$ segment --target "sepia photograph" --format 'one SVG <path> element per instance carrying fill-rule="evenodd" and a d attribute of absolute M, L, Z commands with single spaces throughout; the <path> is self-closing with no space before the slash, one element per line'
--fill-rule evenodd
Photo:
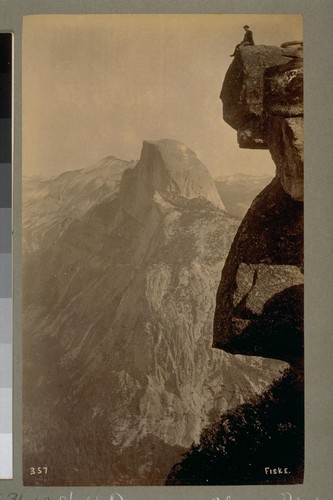
<path fill-rule="evenodd" d="M 23 485 L 28 486 L 140 486 L 299 485 L 304 481 L 304 288 L 303 176 L 304 150 L 303 127 L 303 17 L 298 14 L 51 14 L 24 16 L 22 38 L 22 316 Z"/>

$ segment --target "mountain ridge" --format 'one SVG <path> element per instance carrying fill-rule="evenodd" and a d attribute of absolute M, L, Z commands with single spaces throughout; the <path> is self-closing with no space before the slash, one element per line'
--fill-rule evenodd
<path fill-rule="evenodd" d="M 241 357 L 230 363 L 231 356 L 211 348 L 215 294 L 222 267 L 239 222 L 206 198 L 182 196 L 169 177 L 161 179 L 160 170 L 164 168 L 158 152 L 149 150 L 147 158 L 156 164 L 145 165 L 148 171 L 156 170 L 158 174 L 155 184 L 148 179 L 149 202 L 138 207 L 142 212 L 124 210 L 124 205 L 135 194 L 134 187 L 142 188 L 136 172 L 144 170 L 141 164 L 124 170 L 124 175 L 133 178 L 129 193 L 124 192 L 126 182 L 116 195 L 98 201 L 80 216 L 76 216 L 52 244 L 41 237 L 41 247 L 28 256 L 23 269 L 25 437 L 39 449 L 40 460 L 44 460 L 43 451 L 52 448 L 53 441 L 74 442 L 64 451 L 70 474 L 64 473 L 60 457 L 52 456 L 52 474 L 41 484 L 86 484 L 86 466 L 90 463 L 91 484 L 163 484 L 166 471 L 177 461 L 180 450 L 198 440 L 203 426 L 213 421 L 224 410 L 248 399 L 255 393 L 259 393 L 281 372 L 281 363 Z M 97 428 L 106 433 L 101 449 L 91 448 L 86 450 L 81 440 L 82 434 Z M 121 458 L 129 454 L 140 466 L 133 477 L 129 477 L 129 467 Z M 140 447 L 144 443 L 160 443 L 157 449 L 150 448 L 149 463 L 142 455 Z M 111 448 L 115 454 L 113 463 L 96 464 Z M 52 434 L 36 433 L 43 421 L 51 422 Z M 32 462 L 31 452 L 25 447 L 25 464 Z M 166 190 L 152 190 L 157 186 L 166 186 Z M 70 440 L 67 433 L 67 424 L 72 430 Z M 116 461 L 123 464 L 117 470 Z"/>

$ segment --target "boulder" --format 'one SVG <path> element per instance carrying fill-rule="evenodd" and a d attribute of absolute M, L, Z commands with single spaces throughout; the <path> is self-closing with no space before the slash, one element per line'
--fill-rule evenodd
<path fill-rule="evenodd" d="M 281 47 L 259 45 L 257 46 L 246 46 L 239 49 L 225 76 L 220 96 L 223 104 L 223 117 L 226 123 L 238 131 L 238 143 L 241 148 L 260 149 L 267 149 L 268 147 L 262 131 L 263 102 L 264 88 L 264 71 L 269 67 L 287 63 L 287 59 L 282 54 Z"/>
<path fill-rule="evenodd" d="M 303 165 L 304 161 L 303 146 L 303 43 L 298 41 L 284 43 L 281 47 L 263 46 L 246 46 L 239 49 L 225 76 L 220 96 L 223 103 L 223 119 L 232 127 L 237 130 L 237 138 L 240 148 L 259 149 L 268 149 L 277 168 L 277 175 L 287 193 L 298 201 L 303 200 Z"/>

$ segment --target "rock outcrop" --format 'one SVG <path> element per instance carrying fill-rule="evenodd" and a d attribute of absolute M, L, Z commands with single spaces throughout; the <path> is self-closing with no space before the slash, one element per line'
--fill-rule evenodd
<path fill-rule="evenodd" d="M 260 397 L 221 415 L 220 420 L 203 430 L 198 444 L 193 444 L 181 462 L 172 468 L 165 482 L 169 485 L 295 484 L 302 483 L 304 470 L 304 399 L 303 376 L 303 220 L 302 187 L 303 154 L 302 131 L 302 84 L 301 44 L 297 43 L 282 48 L 262 47 L 241 47 L 227 73 L 222 92 L 224 119 L 237 130 L 240 147 L 257 148 L 268 147 L 277 165 L 277 175 L 269 185 L 257 196 L 243 220 L 232 245 L 224 268 L 216 300 L 213 346 L 229 353 L 280 359 L 289 363 L 289 368 Z M 269 473 L 270 469 L 279 468 L 281 473 Z M 284 54 L 294 60 L 285 64 Z M 285 464 L 283 470 L 278 464 Z"/>
<path fill-rule="evenodd" d="M 286 63 L 286 58 L 282 56 L 280 47 L 259 45 L 257 46 L 246 46 L 237 51 L 233 62 L 230 66 L 225 76 L 220 96 L 223 103 L 223 117 L 226 122 L 237 131 L 238 144 L 241 148 L 260 149 L 268 149 L 267 143 L 262 131 L 263 104 L 264 84 L 264 73 L 267 68 L 271 66 L 275 66 Z"/>
<path fill-rule="evenodd" d="M 242 222 L 229 253 L 218 291 L 214 328 L 214 346 L 235 353 L 258 355 L 281 359 L 298 365 L 303 358 L 303 206 L 302 202 L 303 184 L 303 69 L 299 42 L 288 46 L 287 59 L 284 55 L 284 50 L 277 47 L 247 47 L 240 49 L 229 69 L 222 90 L 223 114 L 227 122 L 242 133 L 254 119 L 256 130 L 260 132 L 256 140 L 261 140 L 260 147 L 264 144 L 268 147 L 277 167 L 276 178 L 257 196 Z M 237 97 L 231 79 L 236 77 L 235 84 L 241 94 Z M 242 142 L 242 147 L 256 148 L 254 141 L 247 145 Z M 260 75 L 261 83 L 257 86 Z"/>
<path fill-rule="evenodd" d="M 295 199 L 299 201 L 303 199 L 303 76 L 302 42 L 292 42 L 283 44 L 282 48 L 269 46 L 242 47 L 237 53 L 225 76 L 220 97 L 223 103 L 223 118 L 232 127 L 237 130 L 238 143 L 241 148 L 258 149 L 269 149 L 277 168 L 277 174 L 285 190 Z"/>

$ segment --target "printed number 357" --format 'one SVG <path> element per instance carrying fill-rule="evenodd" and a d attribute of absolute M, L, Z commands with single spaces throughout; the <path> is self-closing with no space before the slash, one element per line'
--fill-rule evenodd
<path fill-rule="evenodd" d="M 46 475 L 48 471 L 48 468 L 44 466 L 44 467 L 39 466 L 37 467 L 31 467 L 30 470 L 30 475 Z"/>

